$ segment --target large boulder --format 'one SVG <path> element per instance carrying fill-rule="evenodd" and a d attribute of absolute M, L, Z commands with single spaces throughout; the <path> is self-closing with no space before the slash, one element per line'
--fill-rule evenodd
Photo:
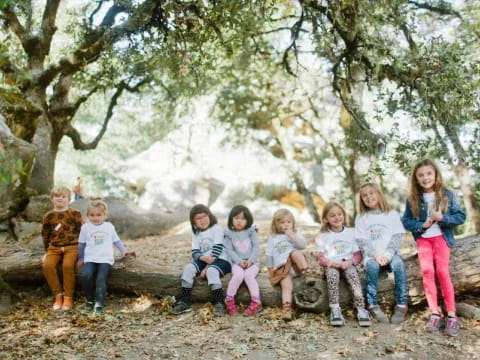
<path fill-rule="evenodd" d="M 113 197 L 106 197 L 104 200 L 108 206 L 108 211 L 109 215 L 108 220 L 114 225 L 119 236 L 126 238 L 137 238 L 151 235 L 155 235 L 169 229 L 175 225 L 184 221 L 188 217 L 188 213 L 183 212 L 171 213 L 165 213 L 157 211 L 148 211 L 140 208 L 131 202 Z M 84 218 L 86 221 L 86 214 L 88 199 L 80 199 L 71 203 L 70 206 L 81 211 Z"/>

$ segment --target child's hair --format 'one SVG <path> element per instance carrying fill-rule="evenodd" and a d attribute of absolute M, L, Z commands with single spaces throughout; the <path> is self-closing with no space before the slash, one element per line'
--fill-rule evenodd
<path fill-rule="evenodd" d="M 442 212 L 445 213 L 448 207 L 448 199 L 445 194 L 442 176 L 440 170 L 438 166 L 433 160 L 429 159 L 425 159 L 418 162 L 413 168 L 410 179 L 409 188 L 409 194 L 408 198 L 414 218 L 419 218 L 419 214 L 420 200 L 423 193 L 423 189 L 418 182 L 416 174 L 419 168 L 426 166 L 432 166 L 435 172 L 435 181 L 433 186 L 433 190 L 435 194 L 435 202 L 434 206 L 436 210 L 440 207 Z"/>
<path fill-rule="evenodd" d="M 88 214 L 90 209 L 93 208 L 101 208 L 106 216 L 108 215 L 108 208 L 107 204 L 103 201 L 98 199 L 93 199 L 95 200 L 90 200 L 87 206 L 87 216 Z"/>
<path fill-rule="evenodd" d="M 57 186 L 53 188 L 50 193 L 50 199 L 53 199 L 54 196 L 57 196 L 63 194 L 67 195 L 68 198 L 71 199 L 71 193 L 70 189 L 65 186 Z"/>
<path fill-rule="evenodd" d="M 237 205 L 232 208 L 229 215 L 228 220 L 228 227 L 230 230 L 234 230 L 233 222 L 233 218 L 238 215 L 243 213 L 244 216 L 247 221 L 245 228 L 246 229 L 250 228 L 252 226 L 253 222 L 253 217 L 249 209 L 245 206 L 241 205 Z"/>
<path fill-rule="evenodd" d="M 325 221 L 326 217 L 332 208 L 336 207 L 340 208 L 344 216 L 344 224 L 342 225 L 345 225 L 347 218 L 346 212 L 344 208 L 339 203 L 335 202 L 330 202 L 326 204 L 325 204 L 322 210 L 321 218 L 322 222 L 320 229 L 320 232 L 328 232 L 330 228 L 329 223 Z"/>
<path fill-rule="evenodd" d="M 199 231 L 195 226 L 194 221 L 194 217 L 199 214 L 204 213 L 208 215 L 210 221 L 209 228 L 216 224 L 217 224 L 217 220 L 208 207 L 202 204 L 195 204 L 190 211 L 190 220 L 192 231 L 193 233 L 197 233 Z"/>
<path fill-rule="evenodd" d="M 291 217 L 292 221 L 292 231 L 296 232 L 296 226 L 295 219 L 293 215 L 288 209 L 283 208 L 278 210 L 273 214 L 273 216 L 271 226 L 271 232 L 272 234 L 276 234 L 281 233 L 281 232 L 278 227 L 278 222 L 282 220 L 283 218 L 287 217 Z"/>
<path fill-rule="evenodd" d="M 366 183 L 360 186 L 358 195 L 357 200 L 357 210 L 360 215 L 364 214 L 370 210 L 364 203 L 362 199 L 361 194 L 362 190 L 368 187 L 372 187 L 377 194 L 378 198 L 378 203 L 379 207 L 382 212 L 386 213 L 392 210 L 393 208 L 388 202 L 383 192 L 379 186 L 375 183 Z"/>

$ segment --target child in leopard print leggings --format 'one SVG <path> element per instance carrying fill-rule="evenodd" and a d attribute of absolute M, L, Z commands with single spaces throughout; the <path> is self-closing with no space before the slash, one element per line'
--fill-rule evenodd
<path fill-rule="evenodd" d="M 324 267 L 326 277 L 331 311 L 330 322 L 331 326 L 341 326 L 346 323 L 342 315 L 339 303 L 339 286 L 340 276 L 342 273 L 351 287 L 357 312 L 357 316 L 360 326 L 371 326 L 370 317 L 368 311 L 366 310 L 361 285 L 356 267 L 361 262 L 362 258 L 361 252 L 356 243 L 353 229 L 345 226 L 346 213 L 343 207 L 339 203 L 331 202 L 324 206 L 322 213 L 322 225 L 317 240 L 317 260 L 319 264 Z"/>

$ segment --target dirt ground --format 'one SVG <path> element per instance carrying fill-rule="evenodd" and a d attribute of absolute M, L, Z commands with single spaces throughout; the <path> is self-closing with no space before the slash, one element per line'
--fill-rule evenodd
<path fill-rule="evenodd" d="M 34 288 L 18 288 L 22 300 L 14 313 L 0 316 L 0 359 L 210 359 L 214 360 L 227 359 L 398 359 L 480 359 L 480 321 L 462 319 L 461 335 L 456 338 L 448 338 L 440 334 L 434 335 L 426 334 L 423 329 L 426 317 L 425 309 L 412 309 L 406 322 L 400 325 L 375 324 L 369 328 L 361 328 L 356 324 L 353 312 L 345 311 L 347 325 L 340 328 L 329 327 L 327 315 L 299 313 L 294 321 L 286 323 L 281 320 L 279 308 L 266 308 L 255 317 L 242 316 L 213 318 L 211 304 L 195 304 L 193 311 L 176 317 L 168 315 L 167 311 L 173 301 L 172 297 L 156 298 L 147 295 L 135 296 L 108 294 L 106 301 L 106 315 L 99 317 L 80 315 L 83 299 L 78 295 L 74 310 L 70 312 L 52 312 L 51 307 L 53 300 L 49 295 L 45 285 Z M 158 263 L 168 262 L 182 266 L 190 259 L 190 237 L 188 224 L 182 224 L 168 233 L 159 236 L 125 242 L 127 249 L 135 251 L 142 260 Z M 259 235 L 264 248 L 268 230 L 268 221 L 260 222 Z M 316 228 L 302 227 L 309 242 L 309 248 L 313 248 Z M 402 250 L 407 253 L 412 251 L 412 244 L 407 242 Z M 472 297 L 466 301 L 478 304 L 478 299 Z"/>

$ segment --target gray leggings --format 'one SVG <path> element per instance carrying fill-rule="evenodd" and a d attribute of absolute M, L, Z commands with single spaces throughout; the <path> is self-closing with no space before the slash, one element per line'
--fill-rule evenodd
<path fill-rule="evenodd" d="M 182 274 L 182 287 L 187 287 L 192 288 L 195 278 L 199 273 L 196 267 L 193 263 L 188 263 L 185 267 Z M 222 288 L 222 286 L 220 278 L 220 274 L 219 270 L 213 267 L 208 267 L 206 273 L 206 277 L 208 281 L 208 285 L 210 286 L 213 291 L 217 289 Z"/>
<path fill-rule="evenodd" d="M 325 272 L 327 280 L 328 291 L 329 297 L 329 301 L 330 305 L 339 305 L 339 288 L 340 274 L 342 271 L 352 290 L 353 295 L 356 308 L 365 308 L 364 299 L 360 281 L 357 270 L 355 266 L 351 266 L 344 270 L 328 267 Z"/>

